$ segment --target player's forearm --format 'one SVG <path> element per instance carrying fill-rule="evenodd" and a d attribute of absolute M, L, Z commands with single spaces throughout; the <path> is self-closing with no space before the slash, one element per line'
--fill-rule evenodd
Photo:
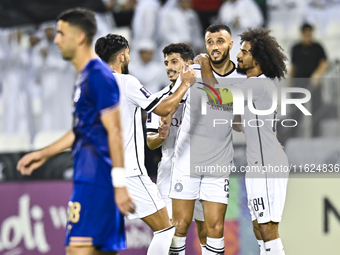
<path fill-rule="evenodd" d="M 232 127 L 234 131 L 239 132 L 243 132 L 243 130 L 242 125 L 238 124 L 233 124 Z"/>
<path fill-rule="evenodd" d="M 190 87 L 190 82 L 186 81 L 182 81 L 182 83 L 181 84 L 173 94 L 167 98 L 161 101 L 161 103 L 155 108 L 153 112 L 158 115 L 164 117 L 168 116 L 178 105 L 182 99 L 186 92 Z"/>
<path fill-rule="evenodd" d="M 203 83 L 215 88 L 215 84 L 218 84 L 218 82 L 213 74 L 212 69 L 210 63 L 202 63 L 201 68 L 201 73 L 203 81 Z M 211 93 L 211 94 L 214 98 L 217 103 L 219 100 L 216 94 L 215 93 Z M 209 100 L 212 101 L 214 100 L 210 97 L 212 96 L 208 96 Z M 218 94 L 220 96 L 219 90 L 215 90 Z"/>
<path fill-rule="evenodd" d="M 60 153 L 65 150 L 72 147 L 75 137 L 73 130 L 70 130 L 61 138 L 52 144 L 42 149 L 41 152 L 43 156 L 48 158 Z"/>
<path fill-rule="evenodd" d="M 243 127 L 241 123 L 241 116 L 239 115 L 235 115 L 233 122 L 233 125 L 232 126 L 234 131 L 239 132 L 243 132 Z"/>
<path fill-rule="evenodd" d="M 148 134 L 147 137 L 147 147 L 148 145 L 149 149 L 154 150 L 161 146 L 165 140 L 165 139 L 160 138 L 159 135 L 160 134 Z"/>

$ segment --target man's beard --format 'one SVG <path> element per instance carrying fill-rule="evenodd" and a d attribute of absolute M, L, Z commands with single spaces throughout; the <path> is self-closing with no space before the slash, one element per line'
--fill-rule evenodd
<path fill-rule="evenodd" d="M 237 73 L 246 75 L 247 71 L 247 69 L 241 68 L 240 69 L 239 64 L 236 69 Z"/>
<path fill-rule="evenodd" d="M 228 47 L 228 48 L 223 54 L 221 60 L 216 61 L 212 59 L 211 55 L 209 54 L 210 59 L 212 63 L 212 64 L 217 65 L 222 64 L 226 59 L 229 55 L 229 49 L 231 47 Z"/>
<path fill-rule="evenodd" d="M 240 64 L 238 64 L 236 69 L 237 73 L 241 74 L 246 75 L 247 71 L 249 68 L 242 68 L 238 65 Z M 239 62 L 239 59 L 237 59 L 237 62 Z"/>
<path fill-rule="evenodd" d="M 123 64 L 122 68 L 121 72 L 122 70 L 122 74 L 129 74 L 128 66 L 128 62 L 124 62 L 124 66 Z"/>

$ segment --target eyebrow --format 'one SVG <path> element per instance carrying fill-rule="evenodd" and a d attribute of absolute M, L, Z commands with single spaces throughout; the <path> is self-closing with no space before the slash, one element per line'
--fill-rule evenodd
<path fill-rule="evenodd" d="M 217 40 L 224 40 L 226 39 L 222 37 L 218 37 Z M 214 38 L 209 38 L 205 41 L 209 41 L 213 39 Z"/>
<path fill-rule="evenodd" d="M 240 50 L 246 52 L 247 53 L 251 51 L 249 50 L 247 50 L 240 48 Z"/>
<path fill-rule="evenodd" d="M 164 62 L 173 61 L 174 60 L 178 60 L 178 58 L 173 58 L 169 60 L 165 60 Z"/>

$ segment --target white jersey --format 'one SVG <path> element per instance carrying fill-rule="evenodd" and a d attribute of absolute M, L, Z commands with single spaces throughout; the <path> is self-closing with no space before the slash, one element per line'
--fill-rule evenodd
<path fill-rule="evenodd" d="M 162 158 L 158 166 L 157 180 L 157 184 L 160 188 L 164 183 L 170 183 L 172 160 L 174 152 L 175 143 L 178 131 L 182 121 L 182 113 L 185 100 L 182 100 L 177 111 L 173 115 L 170 128 L 170 132 L 168 138 L 163 142 L 162 147 Z M 146 122 L 147 134 L 157 134 L 158 130 L 160 117 L 152 112 L 148 113 Z M 161 97 L 166 97 L 171 95 L 171 84 L 155 94 Z"/>
<path fill-rule="evenodd" d="M 144 165 L 144 138 L 141 115 L 141 110 L 142 108 L 148 112 L 153 111 L 156 106 L 160 103 L 162 97 L 158 97 L 154 94 L 151 94 L 147 89 L 142 86 L 138 79 L 130 75 L 114 73 L 114 76 L 117 82 L 120 92 L 120 109 L 124 143 L 124 151 L 125 149 L 124 157 L 126 177 L 141 175 L 147 175 L 147 171 Z"/>
<path fill-rule="evenodd" d="M 183 113 L 182 123 L 176 144 L 174 159 L 175 164 L 180 168 L 188 168 L 191 164 L 191 169 L 200 166 L 227 166 L 233 164 L 232 130 L 230 123 L 234 119 L 232 104 L 220 106 L 215 106 L 214 103 L 209 102 L 206 92 L 202 90 L 206 87 L 202 84 L 200 65 L 195 64 L 191 67 L 196 70 L 197 78 L 196 82 L 187 92 L 185 97 L 186 101 Z M 245 77 L 236 72 L 235 64 L 233 62 L 234 67 L 231 71 L 223 76 L 213 72 L 219 84 L 228 83 L 234 83 L 236 79 L 229 79 Z M 214 119 L 222 119 L 228 121 L 228 125 L 214 125 Z M 206 115 L 202 114 L 202 106 L 206 104 Z M 180 77 L 176 82 L 175 89 L 181 82 Z"/>
<path fill-rule="evenodd" d="M 279 165 L 288 166 L 288 159 L 277 138 L 276 125 L 276 120 L 277 110 L 270 114 L 266 115 L 258 115 L 251 112 L 247 103 L 245 107 L 244 115 L 241 115 L 241 120 L 246 123 L 243 127 L 245 135 L 247 147 L 246 151 L 247 155 L 247 162 L 248 166 L 281 166 Z M 248 98 L 248 90 L 252 89 L 253 99 L 253 105 L 256 110 L 268 110 L 272 107 L 273 101 L 273 91 L 276 87 L 273 81 L 263 74 L 257 77 L 251 77 L 241 84 L 235 85 L 242 90 L 245 98 Z"/>

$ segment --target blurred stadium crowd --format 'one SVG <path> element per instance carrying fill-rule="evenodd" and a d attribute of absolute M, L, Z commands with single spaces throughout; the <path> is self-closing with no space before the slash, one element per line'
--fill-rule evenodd
<path fill-rule="evenodd" d="M 208 0 L 102 0 L 106 8 L 106 13 L 97 13 L 98 31 L 96 38 L 112 33 L 122 34 L 129 40 L 131 49 L 130 73 L 138 78 L 144 86 L 152 92 L 156 92 L 169 83 L 163 63 L 162 49 L 168 44 L 183 42 L 190 44 L 196 53 L 204 52 L 204 31 L 211 23 L 223 23 L 230 26 L 234 43 L 230 59 L 235 62 L 239 47 L 238 35 L 249 27 L 265 27 L 270 28 L 288 56 L 288 70 L 292 65 L 291 48 L 301 39 L 300 28 L 305 22 L 314 26 L 314 38 L 323 46 L 328 67 L 321 77 L 340 78 L 339 66 L 340 52 L 338 48 L 340 40 L 340 0 Z M 72 127 L 72 94 L 76 73 L 71 64 L 63 60 L 53 40 L 55 35 L 55 22 L 51 21 L 38 25 L 7 28 L 0 28 L 0 151 L 35 149 L 48 144 L 52 138 L 59 136 Z M 339 84 L 332 80 L 331 84 L 322 83 L 322 99 L 325 105 L 330 104 L 319 114 L 320 118 L 329 115 L 330 121 L 320 129 L 319 134 L 313 134 L 303 129 L 296 135 L 304 136 L 319 135 L 338 135 Z M 314 120 L 308 125 L 313 125 L 319 120 Z"/>

